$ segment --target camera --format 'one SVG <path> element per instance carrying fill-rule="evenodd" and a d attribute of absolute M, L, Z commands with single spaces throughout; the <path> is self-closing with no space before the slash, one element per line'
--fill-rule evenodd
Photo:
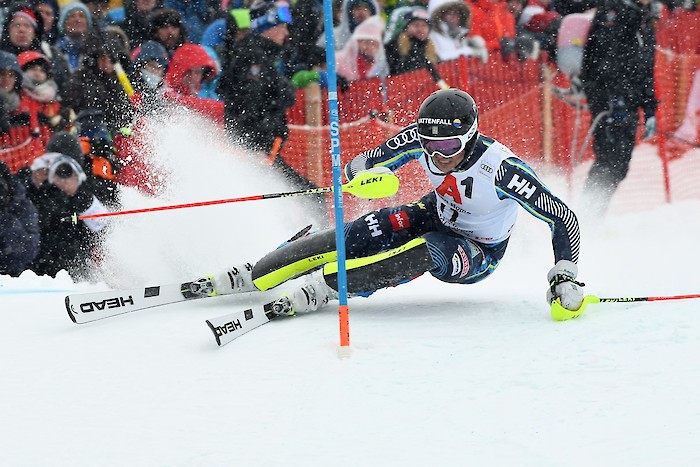
<path fill-rule="evenodd" d="M 68 163 L 63 163 L 56 167 L 55 174 L 58 177 L 64 179 L 70 178 L 73 175 L 74 171 L 72 166 Z"/>

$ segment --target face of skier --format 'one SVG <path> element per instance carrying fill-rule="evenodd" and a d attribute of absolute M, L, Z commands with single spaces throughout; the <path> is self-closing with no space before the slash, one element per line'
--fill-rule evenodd
<path fill-rule="evenodd" d="M 372 13 L 368 5 L 364 4 L 365 3 L 360 3 L 351 10 L 350 14 L 355 24 L 359 24 L 368 18 L 372 15 Z"/>
<path fill-rule="evenodd" d="M 446 158 L 436 153 L 431 156 L 431 159 L 435 166 L 443 173 L 448 173 L 452 171 L 458 167 L 465 158 L 465 151 L 463 150 L 457 154 L 451 157 Z"/>

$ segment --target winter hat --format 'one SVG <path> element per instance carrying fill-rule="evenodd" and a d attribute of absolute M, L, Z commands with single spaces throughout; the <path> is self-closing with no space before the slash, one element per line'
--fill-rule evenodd
<path fill-rule="evenodd" d="M 85 16 L 87 21 L 88 29 L 92 29 L 93 23 L 92 15 L 86 5 L 80 2 L 74 1 L 62 6 L 57 26 L 60 34 L 63 34 L 66 20 L 68 16 L 72 13 L 76 11 L 82 12 Z"/>
<path fill-rule="evenodd" d="M 182 30 L 184 29 L 182 17 L 177 10 L 165 8 L 157 9 L 152 12 L 150 18 L 150 27 L 152 35 L 158 29 L 165 26 L 175 26 Z"/>
<path fill-rule="evenodd" d="M 18 91 L 21 89 L 21 85 L 23 77 L 22 69 L 20 67 L 16 56 L 12 53 L 0 50 L 0 70 L 10 70 L 15 72 L 17 79 L 15 85 L 15 90 Z"/>
<path fill-rule="evenodd" d="M 35 12 L 29 8 L 24 7 L 16 10 L 12 13 L 12 17 L 19 16 L 24 18 L 28 20 L 32 25 L 35 30 L 39 30 L 39 26 L 36 12 Z"/>
<path fill-rule="evenodd" d="M 77 161 L 82 162 L 83 157 L 83 153 L 79 139 L 76 135 L 66 131 L 62 131 L 54 134 L 49 140 L 46 147 L 46 152 L 50 152 L 59 153 L 71 157 Z"/>
<path fill-rule="evenodd" d="M 352 35 L 353 39 L 358 40 L 374 40 L 381 44 L 383 39 L 383 35 L 385 28 L 385 24 L 383 20 L 380 16 L 375 15 L 375 16 L 370 17 L 358 25 Z"/>
<path fill-rule="evenodd" d="M 250 9 L 250 29 L 255 34 L 259 34 L 281 24 L 288 24 L 292 23 L 292 18 L 289 5 L 286 1 L 255 0 Z"/>
<path fill-rule="evenodd" d="M 19 66 L 23 71 L 27 69 L 28 66 L 38 63 L 42 65 L 47 74 L 51 72 L 51 64 L 47 57 L 41 53 L 32 50 L 28 50 L 19 54 L 17 58 Z"/>
<path fill-rule="evenodd" d="M 411 9 L 411 10 L 404 14 L 403 18 L 404 22 L 404 30 L 413 20 L 420 20 L 424 21 L 429 24 L 430 24 L 429 16 L 426 8 L 420 7 L 416 7 Z"/>
<path fill-rule="evenodd" d="M 163 69 L 167 69 L 169 60 L 167 51 L 160 43 L 150 40 L 143 43 L 139 48 L 135 50 L 132 59 L 131 69 L 132 71 L 141 69 L 147 62 L 154 61 L 158 63 Z"/>

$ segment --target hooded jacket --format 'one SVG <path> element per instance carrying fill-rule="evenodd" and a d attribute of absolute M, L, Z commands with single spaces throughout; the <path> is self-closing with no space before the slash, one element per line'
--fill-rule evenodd
<path fill-rule="evenodd" d="M 372 16 L 358 25 L 346 45 L 336 54 L 337 74 L 348 81 L 353 81 L 377 77 L 384 77 L 388 76 L 388 66 L 386 60 L 383 44 L 384 21 L 378 16 Z M 378 52 L 369 68 L 363 75 L 358 62 L 363 59 L 359 56 L 358 40 L 372 40 L 378 42 Z"/>

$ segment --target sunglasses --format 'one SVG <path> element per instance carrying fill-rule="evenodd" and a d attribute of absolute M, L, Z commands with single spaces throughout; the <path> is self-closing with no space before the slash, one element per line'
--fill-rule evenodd
<path fill-rule="evenodd" d="M 430 137 L 418 134 L 419 141 L 423 149 L 430 157 L 434 157 L 436 154 L 444 158 L 450 158 L 454 157 L 464 150 L 467 143 L 474 135 L 477 129 L 477 120 L 475 119 L 470 129 L 463 135 L 447 137 Z"/>

